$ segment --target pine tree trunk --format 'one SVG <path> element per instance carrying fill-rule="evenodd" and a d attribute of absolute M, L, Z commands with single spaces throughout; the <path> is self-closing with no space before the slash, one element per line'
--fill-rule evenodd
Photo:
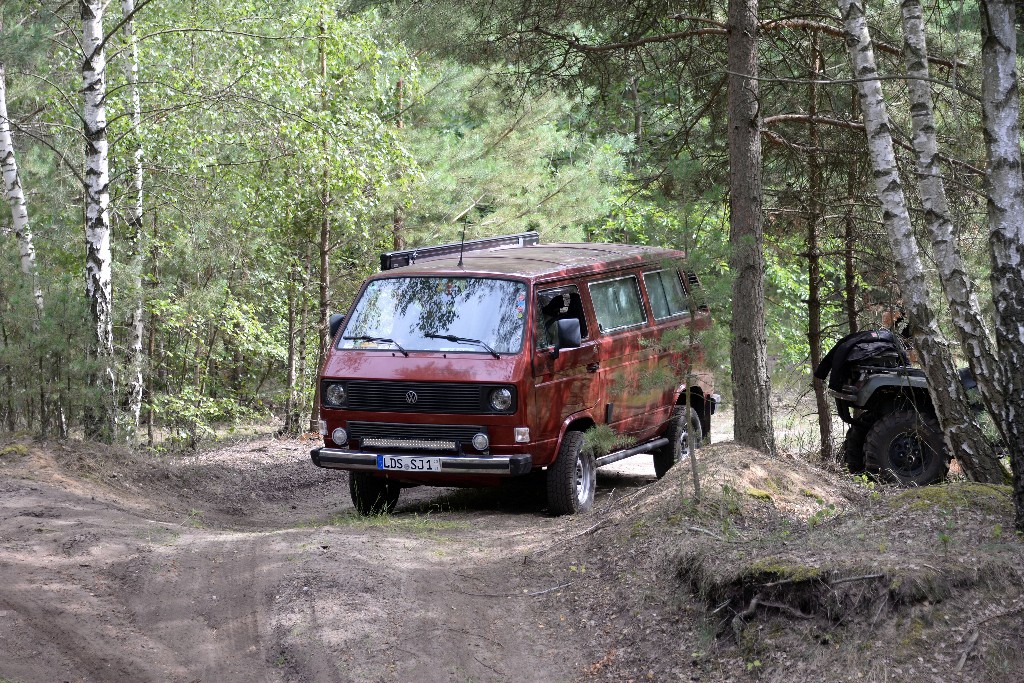
<path fill-rule="evenodd" d="M 818 111 L 817 99 L 818 91 L 817 81 L 821 66 L 820 35 L 816 31 L 811 38 L 812 80 L 808 87 L 809 137 L 810 153 L 808 157 L 809 197 L 809 211 L 807 226 L 808 292 L 808 329 L 807 334 L 812 372 L 816 370 L 822 358 L 821 299 L 820 293 L 821 287 L 820 256 L 818 229 L 822 219 L 821 188 L 820 141 L 818 127 L 815 121 Z M 832 459 L 832 425 L 830 408 L 823 381 L 812 375 L 812 383 L 818 416 L 820 444 L 820 457 L 824 462 Z"/>
<path fill-rule="evenodd" d="M 129 331 L 128 352 L 128 373 L 124 404 L 127 415 L 126 436 L 130 444 L 137 440 L 144 386 L 144 367 L 143 342 L 145 335 L 142 277 L 144 248 L 142 243 L 143 231 L 143 152 L 141 138 L 141 104 L 138 83 L 138 47 L 134 29 L 135 0 L 121 0 L 122 13 L 126 20 L 122 27 L 129 45 L 129 58 L 126 64 L 131 104 L 131 137 L 133 149 L 131 168 L 132 186 L 132 202 L 128 211 L 127 249 L 131 263 L 132 290 L 133 308 Z"/>
<path fill-rule="evenodd" d="M 913 231 L 905 196 L 897 168 L 886 107 L 878 75 L 862 0 L 839 0 L 854 75 L 860 82 L 861 103 L 876 189 L 895 262 L 897 278 L 914 327 L 914 338 L 919 350 L 936 413 L 952 455 L 957 458 L 968 475 L 976 481 L 997 482 L 1004 478 L 997 461 L 991 455 L 981 431 L 970 417 L 967 397 L 954 367 L 950 350 L 934 316 L 921 258 Z"/>
<path fill-rule="evenodd" d="M 847 195 L 850 205 L 844 217 L 844 288 L 845 304 L 849 333 L 857 332 L 859 328 L 858 321 L 858 307 L 857 302 L 858 292 L 857 275 L 855 263 L 856 226 L 854 198 L 858 196 L 857 167 L 855 162 L 851 161 L 847 171 Z M 854 118 L 858 117 L 859 107 L 859 96 L 855 88 L 852 95 L 851 111 Z"/>
<path fill-rule="evenodd" d="M 99 388 L 100 401 L 87 407 L 86 436 L 110 441 L 115 435 L 115 381 L 112 326 L 112 263 L 109 222 L 109 176 L 105 102 L 106 92 L 102 21 L 105 4 L 102 0 L 79 0 L 82 24 L 82 46 L 84 57 L 82 69 L 83 118 L 86 143 L 85 154 L 85 178 L 86 296 L 89 303 L 94 335 L 92 357 L 97 366 L 92 384 Z"/>
<path fill-rule="evenodd" d="M 8 114 L 6 99 L 5 66 L 0 62 L 0 167 L 2 171 L 5 195 L 11 207 L 13 229 L 19 245 L 21 268 L 24 274 L 31 278 L 31 284 L 38 315 L 41 316 L 43 309 L 43 295 L 38 278 L 35 251 L 25 197 L 18 170 Z"/>
<path fill-rule="evenodd" d="M 1000 420 L 1011 461 L 1017 529 L 1024 532 L 1024 371 L 1024 280 L 1021 275 L 1024 270 L 1024 179 L 1022 175 L 1019 120 L 1020 114 L 1016 52 L 1015 7 L 1013 0 L 982 0 L 981 5 L 982 60 L 983 75 L 982 94 L 983 117 L 988 167 L 987 179 L 992 293 L 995 312 L 995 332 L 998 354 L 1003 370 L 1001 378 L 1005 402 Z"/>
<path fill-rule="evenodd" d="M 730 267 L 734 280 L 732 291 L 733 302 L 731 355 L 735 406 L 734 436 L 738 442 L 774 455 L 775 447 L 770 399 L 771 385 L 768 371 L 764 303 L 764 277 L 760 126 L 757 48 L 757 0 L 728 0 L 728 133 L 730 200 Z"/>

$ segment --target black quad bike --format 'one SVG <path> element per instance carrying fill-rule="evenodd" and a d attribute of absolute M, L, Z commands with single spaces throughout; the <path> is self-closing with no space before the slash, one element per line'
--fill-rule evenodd
<path fill-rule="evenodd" d="M 822 361 L 814 375 L 823 380 L 830 372 L 829 388 L 841 419 L 849 425 L 840 456 L 843 463 L 851 473 L 870 472 L 894 483 L 906 486 L 922 486 L 940 481 L 947 475 L 950 459 L 922 370 L 911 367 L 901 341 L 889 330 L 881 329 L 851 334 L 839 341 Z M 960 372 L 965 388 L 972 389 L 977 385 L 966 368 Z"/>

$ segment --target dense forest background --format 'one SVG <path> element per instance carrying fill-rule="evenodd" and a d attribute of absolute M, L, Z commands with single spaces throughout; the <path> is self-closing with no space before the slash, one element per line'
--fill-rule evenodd
<path fill-rule="evenodd" d="M 459 2 L 323 2 L 311 0 L 121 0 L 5 0 L 0 8 L 0 124 L 9 123 L 11 153 L 4 158 L 5 189 L 14 211 L 0 219 L 0 429 L 145 442 L 164 438 L 192 447 L 218 427 L 273 418 L 290 432 L 309 428 L 317 367 L 329 313 L 346 309 L 361 278 L 377 269 L 379 251 L 536 229 L 546 242 L 591 240 L 666 245 L 686 249 L 708 290 L 720 337 L 708 340 L 721 384 L 730 385 L 728 320 L 749 301 L 732 301 L 728 149 L 726 2 L 530 3 L 507 0 Z M 874 324 L 904 304 L 874 182 L 859 94 L 837 4 L 793 0 L 757 9 L 758 113 L 762 146 L 764 297 L 767 349 L 775 379 L 810 392 L 810 371 L 832 339 Z M 976 2 L 924 2 L 936 127 L 959 255 L 979 284 L 983 312 L 991 314 L 985 187 L 986 154 L 977 92 L 982 68 L 980 17 Z M 910 101 L 903 57 L 899 2 L 873 2 L 868 12 L 893 133 L 915 222 L 925 214 L 916 198 Z M 16 202 L 6 172 L 15 159 L 23 203 Z M 826 454 L 837 438 L 822 419 L 821 448 Z M 932 297 L 942 328 L 949 328 L 943 296 Z"/>

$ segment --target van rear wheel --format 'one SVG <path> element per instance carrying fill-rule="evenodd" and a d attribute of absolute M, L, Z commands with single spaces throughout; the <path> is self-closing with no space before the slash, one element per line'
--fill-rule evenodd
<path fill-rule="evenodd" d="M 400 486 L 396 483 L 361 472 L 349 472 L 350 494 L 354 506 L 359 513 L 365 516 L 391 513 L 396 507 L 401 491 Z"/>
<path fill-rule="evenodd" d="M 689 408 L 689 420 L 686 416 L 687 406 L 676 406 L 673 410 L 669 426 L 664 436 L 669 439 L 669 443 L 654 451 L 653 461 L 656 475 L 659 480 L 677 463 L 684 459 L 689 457 L 689 432 L 692 431 L 695 445 L 699 445 L 703 440 L 702 426 L 699 418 L 693 407 Z"/>
<path fill-rule="evenodd" d="M 596 484 L 596 464 L 593 450 L 585 445 L 583 432 L 570 431 L 565 433 L 556 461 L 547 469 L 547 499 L 549 511 L 555 515 L 573 514 L 590 512 L 593 507 Z"/>

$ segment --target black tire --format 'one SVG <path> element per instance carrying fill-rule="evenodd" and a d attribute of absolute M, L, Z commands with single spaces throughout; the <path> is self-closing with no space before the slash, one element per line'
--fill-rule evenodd
<path fill-rule="evenodd" d="M 547 499 L 549 511 L 555 515 L 577 514 L 590 512 L 593 508 L 596 485 L 596 463 L 592 449 L 585 447 L 583 432 L 569 431 L 564 435 L 558 455 L 554 463 L 548 468 L 546 477 Z"/>
<path fill-rule="evenodd" d="M 391 513 L 396 507 L 401 490 L 400 484 L 360 472 L 350 472 L 349 477 L 351 498 L 354 506 L 359 513 L 366 516 Z"/>
<path fill-rule="evenodd" d="M 949 459 L 938 422 L 933 415 L 918 412 L 912 409 L 897 409 L 878 420 L 867 433 L 864 450 L 866 468 L 879 474 L 884 479 L 905 486 L 922 486 L 941 481 L 948 472 Z"/>
<path fill-rule="evenodd" d="M 850 474 L 858 474 L 865 471 L 865 455 L 864 448 L 868 429 L 857 425 L 851 425 L 847 432 L 839 455 L 841 463 Z"/>
<path fill-rule="evenodd" d="M 696 411 L 689 409 L 689 420 L 685 419 L 686 406 L 676 406 L 673 410 L 669 425 L 664 436 L 670 440 L 668 444 L 654 451 L 653 458 L 656 476 L 660 479 L 677 463 L 689 457 L 688 432 L 687 423 L 694 436 L 694 442 L 698 446 L 702 443 L 703 437 L 702 425 Z"/>

